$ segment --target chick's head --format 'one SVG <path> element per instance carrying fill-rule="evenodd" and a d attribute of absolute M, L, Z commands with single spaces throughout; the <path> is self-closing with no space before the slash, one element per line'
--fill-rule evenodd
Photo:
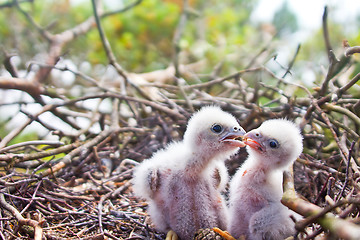
<path fill-rule="evenodd" d="M 187 129 L 184 136 L 184 143 L 196 151 L 201 151 L 209 154 L 213 153 L 236 150 L 240 147 L 244 147 L 245 146 L 241 139 L 245 132 L 239 124 L 234 116 L 229 113 L 222 111 L 219 107 L 213 106 L 204 107 L 192 116 L 188 123 Z"/>
<path fill-rule="evenodd" d="M 298 127 L 293 122 L 283 119 L 275 119 L 266 121 L 258 128 L 250 131 L 244 136 L 245 142 L 248 147 L 249 154 L 255 156 L 265 164 L 277 168 L 285 167 L 294 162 L 301 153 L 303 149 L 302 136 Z"/>

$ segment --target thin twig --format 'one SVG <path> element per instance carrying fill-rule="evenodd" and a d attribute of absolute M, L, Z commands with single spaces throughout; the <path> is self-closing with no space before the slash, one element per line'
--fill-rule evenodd
<path fill-rule="evenodd" d="M 42 180 L 38 182 L 33 194 L 30 201 L 26 206 L 26 207 L 22 209 L 22 211 L 20 213 L 21 215 L 25 213 L 27 209 L 28 209 L 35 199 L 36 197 L 36 193 L 37 195 L 38 190 L 42 183 Z"/>
<path fill-rule="evenodd" d="M 257 68 L 244 69 L 225 77 L 216 79 L 203 83 L 196 84 L 184 86 L 185 91 L 186 90 L 198 88 L 205 88 L 213 85 L 218 84 L 230 79 L 234 79 L 238 77 L 240 75 L 245 73 L 262 71 L 264 69 L 261 67 L 255 67 Z"/>
<path fill-rule="evenodd" d="M 117 61 L 113 52 L 110 44 L 102 27 L 100 19 L 98 12 L 98 9 L 96 4 L 96 0 L 92 0 L 93 11 L 95 19 L 95 20 L 102 43 L 108 59 L 110 64 L 114 67 L 119 75 L 122 76 L 125 82 L 133 87 L 145 98 L 149 100 L 153 99 L 149 96 L 134 83 L 131 80 L 128 76 L 128 74 L 123 68 Z M 122 92 L 126 92 L 123 88 Z"/>
<path fill-rule="evenodd" d="M 330 64 L 331 64 L 331 54 L 332 48 L 331 46 L 329 34 L 327 21 L 328 13 L 328 8 L 329 7 L 325 6 L 322 18 L 322 23 L 323 35 L 327 52 Z"/>
<path fill-rule="evenodd" d="M 0 157 L 0 161 L 8 161 L 15 160 L 16 158 L 16 162 L 22 162 L 36 159 L 40 159 L 46 157 L 52 156 L 70 151 L 75 148 L 79 147 L 81 144 L 80 142 L 76 142 L 71 144 L 63 146 L 50 150 L 33 153 L 25 154 L 1 154 Z"/>
<path fill-rule="evenodd" d="M 32 141 L 23 142 L 15 144 L 14 144 L 4 148 L 0 149 L 0 153 L 2 153 L 10 150 L 16 148 L 32 145 L 46 145 L 50 146 L 57 147 L 64 145 L 64 143 L 57 141 L 39 140 L 36 140 Z"/>
<path fill-rule="evenodd" d="M 340 200 L 343 195 L 345 191 L 345 189 L 349 181 L 349 170 L 351 163 L 352 153 L 354 149 L 355 143 L 357 142 L 353 141 L 349 149 L 347 162 L 346 166 L 345 179 L 342 189 L 339 195 L 338 196 L 338 201 L 340 201 Z"/>
<path fill-rule="evenodd" d="M 1 140 L 0 145 L 0 149 L 4 148 L 10 141 L 14 138 L 24 129 L 34 120 L 29 118 L 25 121 L 25 122 L 18 127 L 14 129 L 7 135 Z M 44 107 L 43 108 L 43 109 L 33 116 L 36 117 L 37 117 L 45 112 L 49 111 L 52 106 L 48 105 Z"/>
<path fill-rule="evenodd" d="M 187 21 L 188 9 L 188 0 L 182 0 L 183 4 L 182 9 L 182 13 L 181 13 L 177 27 L 176 27 L 173 39 L 173 46 L 174 50 L 173 57 L 173 61 L 175 69 L 175 76 L 176 78 L 180 78 L 179 63 L 179 56 L 178 56 L 181 49 L 180 48 L 180 42 L 182 35 L 183 35 L 185 26 Z"/>
<path fill-rule="evenodd" d="M 98 143 L 103 139 L 112 134 L 117 132 L 117 129 L 108 128 L 91 140 L 83 144 L 76 148 L 66 155 L 55 165 L 51 167 L 45 171 L 40 173 L 40 177 L 44 177 L 50 175 L 59 171 L 66 166 L 71 163 L 72 159 L 76 156 L 80 154 L 83 155 L 87 154 L 92 147 Z"/>
<path fill-rule="evenodd" d="M 301 45 L 302 44 L 298 44 L 296 51 L 293 57 L 288 66 L 288 67 L 282 77 L 283 78 L 285 78 L 286 77 L 288 73 L 292 73 L 290 71 L 292 68 L 295 62 L 296 58 L 298 55 L 300 51 Z"/>

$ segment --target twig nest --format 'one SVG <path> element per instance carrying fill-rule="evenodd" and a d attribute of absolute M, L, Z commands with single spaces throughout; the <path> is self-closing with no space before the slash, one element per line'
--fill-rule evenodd
<path fill-rule="evenodd" d="M 224 240 L 224 238 L 218 233 L 213 230 L 213 229 L 206 228 L 204 229 L 200 229 L 196 232 L 193 240 Z"/>

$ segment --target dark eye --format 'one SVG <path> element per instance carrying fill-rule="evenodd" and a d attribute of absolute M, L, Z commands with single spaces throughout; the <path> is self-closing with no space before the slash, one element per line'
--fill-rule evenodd
<path fill-rule="evenodd" d="M 279 143 L 274 139 L 273 139 L 269 141 L 269 146 L 272 148 L 278 148 L 279 147 Z"/>
<path fill-rule="evenodd" d="M 222 130 L 223 129 L 221 125 L 217 124 L 216 124 L 212 126 L 211 130 L 215 133 L 220 133 Z"/>

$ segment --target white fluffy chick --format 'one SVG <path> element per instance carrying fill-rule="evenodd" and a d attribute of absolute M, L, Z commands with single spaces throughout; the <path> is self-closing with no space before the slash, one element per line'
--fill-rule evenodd
<path fill-rule="evenodd" d="M 284 239 L 295 233 L 294 223 L 290 217 L 291 215 L 296 216 L 296 214 L 280 203 L 282 193 L 283 171 L 289 167 L 297 158 L 301 153 L 303 148 L 302 141 L 302 136 L 299 129 L 293 122 L 282 119 L 267 120 L 258 128 L 247 133 L 244 137 L 244 142 L 247 146 L 248 158 L 234 176 L 230 183 L 229 216 L 229 222 L 227 230 L 237 239 L 244 234 L 247 240 L 273 240 Z"/>
<path fill-rule="evenodd" d="M 165 232 L 171 230 L 175 232 L 179 238 L 185 240 L 192 239 L 196 231 L 200 228 L 220 227 L 225 230 L 226 224 L 226 206 L 223 198 L 220 194 L 228 181 L 228 177 L 224 161 L 237 152 L 240 147 L 245 147 L 244 143 L 237 139 L 242 137 L 245 133 L 236 120 L 232 115 L 223 111 L 219 107 L 207 106 L 194 114 L 189 121 L 182 141 L 170 143 L 166 148 L 155 153 L 151 158 L 144 161 L 134 170 L 133 188 L 136 195 L 147 200 L 151 219 L 157 229 Z"/>

